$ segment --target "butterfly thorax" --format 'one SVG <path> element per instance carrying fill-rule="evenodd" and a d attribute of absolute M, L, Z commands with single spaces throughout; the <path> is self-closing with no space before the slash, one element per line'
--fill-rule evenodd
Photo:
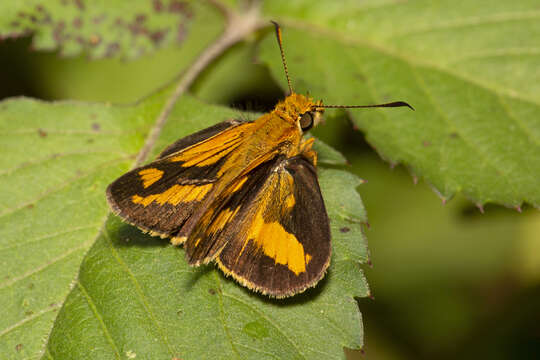
<path fill-rule="evenodd" d="M 303 131 L 300 122 L 302 115 L 308 113 L 313 114 L 313 122 L 317 122 L 322 112 L 321 102 L 314 102 L 311 98 L 298 94 L 293 93 L 277 104 L 273 111 L 263 115 L 253 122 L 237 128 L 238 132 L 234 131 L 230 134 L 244 140 L 238 142 L 236 150 L 230 154 L 220 170 L 220 186 L 224 188 L 237 179 L 263 163 L 281 155 L 287 158 L 291 158 L 301 154 L 310 159 L 315 166 L 316 162 L 316 154 L 311 149 L 313 139 L 303 139 Z M 231 136 L 221 136 L 226 144 Z"/>
<path fill-rule="evenodd" d="M 300 122 L 301 117 L 307 113 L 312 114 L 314 125 L 318 123 L 323 111 L 321 101 L 314 102 L 313 99 L 300 94 L 293 93 L 277 104 L 273 111 L 258 118 L 255 122 L 257 129 L 254 141 L 258 143 L 256 149 L 276 152 L 275 151 L 288 157 L 292 157 L 310 149 L 311 141 L 306 142 L 303 138 L 303 131 Z"/>

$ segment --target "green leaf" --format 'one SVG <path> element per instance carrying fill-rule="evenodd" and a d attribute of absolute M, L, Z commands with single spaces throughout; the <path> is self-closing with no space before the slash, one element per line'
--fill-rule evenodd
<path fill-rule="evenodd" d="M 354 188 L 360 183 L 356 177 L 343 171 L 320 169 L 320 183 L 331 220 L 334 253 L 329 273 L 317 288 L 286 301 L 270 300 L 244 289 L 212 266 L 193 268 L 186 265 L 183 249 L 169 245 L 167 241 L 151 237 L 109 215 L 104 194 L 106 185 L 129 168 L 169 94 L 165 92 L 154 96 L 133 107 L 69 102 L 48 103 L 18 98 L 0 104 L 3 163 L 3 187 L 14 190 L 2 193 L 0 223 L 2 269 L 6 270 L 0 288 L 0 306 L 8 311 L 0 321 L 0 353 L 8 359 L 20 355 L 34 357 L 42 350 L 58 310 L 62 306 L 47 345 L 45 357 L 60 358 L 112 358 L 133 356 L 160 358 L 240 357 L 245 358 L 275 357 L 286 358 L 343 357 L 342 346 L 357 348 L 363 346 L 360 316 L 354 297 L 367 295 L 368 287 L 357 264 L 367 260 L 367 251 L 360 223 L 366 221 L 362 203 Z M 154 150 L 154 155 L 168 143 L 214 123 L 237 116 L 237 111 L 206 105 L 185 97 L 175 108 Z M 335 158 L 334 152 L 321 149 L 321 158 Z M 78 280 L 72 282 L 82 259 Z"/>
<path fill-rule="evenodd" d="M 61 49 L 61 54 L 69 56 L 85 53 L 95 58 L 110 57 L 132 58 L 171 43 L 182 44 L 191 32 L 191 21 L 199 16 L 199 10 L 206 5 L 193 2 L 177 0 L 151 1 L 131 1 L 125 0 L 89 2 L 80 0 L 72 1 L 54 0 L 45 2 L 40 0 L 28 1 L 5 1 L 0 4 L 0 37 L 14 37 L 33 34 L 33 48 L 41 50 L 50 50 Z"/>
<path fill-rule="evenodd" d="M 460 191 L 479 205 L 491 202 L 519 208 L 523 201 L 540 207 L 540 192 L 537 176 L 540 172 L 540 89 L 538 40 L 540 33 L 540 9 L 536 0 L 475 2 L 435 1 L 384 1 L 344 2 L 304 1 L 265 1 L 265 13 L 282 23 L 284 47 L 296 92 L 308 92 L 330 104 L 364 104 L 404 100 L 415 106 L 415 112 L 405 109 L 350 110 L 349 114 L 380 154 L 391 163 L 404 163 L 412 173 L 425 179 L 445 201 Z M 280 56 L 276 52 L 275 36 L 269 33 L 261 46 L 261 59 L 269 63 L 275 78 L 286 87 Z"/>
<path fill-rule="evenodd" d="M 142 145 L 151 121 L 161 111 L 164 95 L 159 95 L 133 107 L 114 107 L 101 104 L 88 104 L 72 102 L 49 103 L 28 99 L 14 99 L 0 103 L 0 132 L 2 136 L 0 147 L 3 155 L 0 160 L 2 192 L 0 198 L 0 254 L 2 273 L 0 284 L 0 301 L 4 316 L 0 321 L 0 358 L 12 358 L 17 354 L 16 347 L 20 344 L 19 355 L 34 356 L 42 350 L 58 309 L 63 303 L 85 253 L 96 239 L 107 216 L 108 210 L 103 191 L 111 179 L 128 169 L 136 153 Z"/>

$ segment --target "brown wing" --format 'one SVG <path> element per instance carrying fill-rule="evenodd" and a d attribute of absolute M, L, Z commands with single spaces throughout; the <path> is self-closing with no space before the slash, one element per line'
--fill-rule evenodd
<path fill-rule="evenodd" d="M 246 128 L 252 124 L 229 121 L 214 126 L 180 140 L 165 149 L 158 160 L 125 174 L 110 184 L 107 190 L 107 199 L 112 210 L 125 221 L 153 235 L 172 238 L 172 243 L 181 243 L 185 238 L 176 236 L 186 221 L 199 212 L 203 212 L 202 203 L 209 198 L 216 196 L 214 189 L 215 184 L 219 179 L 219 173 L 228 157 L 240 144 L 246 135 Z"/>
<path fill-rule="evenodd" d="M 215 259 L 222 270 L 247 287 L 275 297 L 284 297 L 293 295 L 315 285 L 324 275 L 330 260 L 330 236 L 329 223 L 317 180 L 315 167 L 307 158 L 300 156 L 289 159 L 278 157 L 263 164 L 233 185 L 229 191 L 231 197 L 219 211 L 207 213 L 204 217 L 211 219 L 209 226 L 198 227 L 192 234 L 185 245 L 189 261 L 194 264 Z"/>

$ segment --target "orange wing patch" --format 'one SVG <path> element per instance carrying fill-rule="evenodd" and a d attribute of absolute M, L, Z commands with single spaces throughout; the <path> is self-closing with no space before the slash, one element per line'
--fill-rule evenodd
<path fill-rule="evenodd" d="M 311 255 L 305 253 L 303 245 L 299 242 L 295 236 L 284 229 L 282 225 L 276 222 L 265 223 L 264 219 L 262 215 L 262 211 L 259 211 L 250 227 L 247 239 L 253 240 L 257 247 L 261 249 L 265 255 L 273 259 L 275 263 L 285 265 L 298 276 L 301 273 L 306 271 L 306 266 L 311 259 Z M 239 255 L 240 256 L 243 250 L 243 248 Z"/>
<path fill-rule="evenodd" d="M 243 140 L 243 136 L 246 126 L 250 126 L 252 124 L 248 124 L 219 134 L 201 143 L 199 143 L 183 151 L 179 154 L 170 158 L 169 161 L 174 162 L 184 162 L 181 167 L 199 166 L 197 167 L 212 165 L 237 148 Z"/>
<path fill-rule="evenodd" d="M 162 178 L 164 171 L 154 168 L 147 168 L 138 172 L 138 173 L 141 177 L 142 183 L 143 181 L 143 186 L 145 189 Z"/>
<path fill-rule="evenodd" d="M 132 195 L 132 202 L 136 204 L 141 204 L 146 207 L 154 201 L 160 205 L 167 203 L 173 205 L 177 205 L 181 202 L 199 201 L 203 199 L 206 194 L 211 190 L 213 184 L 208 184 L 204 185 L 174 185 L 162 193 L 149 195 L 144 197 L 137 195 Z"/>

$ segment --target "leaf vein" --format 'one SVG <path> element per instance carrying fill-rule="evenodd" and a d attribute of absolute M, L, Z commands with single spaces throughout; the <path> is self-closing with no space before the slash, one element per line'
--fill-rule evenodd
<path fill-rule="evenodd" d="M 167 347 L 170 354 L 173 358 L 175 353 L 168 340 L 165 334 L 161 328 L 157 319 L 151 308 L 139 282 L 127 264 L 122 258 L 117 250 L 114 246 L 110 237 L 107 229 L 104 229 L 103 234 L 104 237 L 107 241 L 111 250 L 111 252 L 117 261 L 128 275 L 135 288 L 136 292 L 140 299 L 146 312 L 154 323 L 157 331 L 159 332 L 162 338 L 163 342 Z"/>
<path fill-rule="evenodd" d="M 58 236 L 64 235 L 82 230 L 85 230 L 95 228 L 100 226 L 98 225 L 89 225 L 87 226 L 83 226 L 77 227 L 62 231 L 51 234 L 48 234 L 44 236 L 38 237 L 28 241 L 22 242 L 1 248 L 0 247 L 0 251 L 3 251 L 8 249 L 26 246 L 32 243 L 33 243 L 45 240 L 53 237 Z"/>
<path fill-rule="evenodd" d="M 0 218 L 7 216 L 25 208 L 30 205 L 35 203 L 53 194 L 62 190 L 75 182 L 91 175 L 104 168 L 111 166 L 122 161 L 126 160 L 128 158 L 121 157 L 99 165 L 87 172 L 79 175 L 74 176 L 67 181 L 60 185 L 46 190 L 36 198 L 14 208 L 9 209 L 1 213 L 0 214 Z"/>
<path fill-rule="evenodd" d="M 11 286 L 16 283 L 29 277 L 37 273 L 42 271 L 52 265 L 66 258 L 75 252 L 87 246 L 89 244 L 86 242 L 82 244 L 72 248 L 68 250 L 62 254 L 48 261 L 42 265 L 35 268 L 19 276 L 9 280 L 1 284 L 0 285 L 0 289 Z"/>
<path fill-rule="evenodd" d="M 411 67 L 414 76 L 418 83 L 419 87 L 425 94 L 428 100 L 432 105 L 434 109 L 454 132 L 458 133 L 465 144 L 469 146 L 472 150 L 479 154 L 482 159 L 484 165 L 489 165 L 496 173 L 500 173 L 502 178 L 512 190 L 516 199 L 518 198 L 518 193 L 515 186 L 512 182 L 508 180 L 508 175 L 504 169 L 500 168 L 496 162 L 491 161 L 490 157 L 485 154 L 481 147 L 473 142 L 469 141 L 465 135 L 459 129 L 455 127 L 447 116 L 444 112 L 436 102 L 427 89 L 423 80 L 418 73 L 414 67 Z"/>
<path fill-rule="evenodd" d="M 4 330 L 0 331 L 0 337 L 2 337 L 12 331 L 28 322 L 40 317 L 45 314 L 58 309 L 59 305 L 55 304 L 55 306 L 51 306 L 41 310 L 31 315 L 26 317 L 14 324 L 5 328 Z"/>
<path fill-rule="evenodd" d="M 116 358 L 121 359 L 120 353 L 118 348 L 108 329 L 95 304 L 93 300 L 85 288 L 79 280 L 77 285 L 81 291 L 91 309 L 92 312 L 100 324 L 105 337 L 108 341 L 116 355 Z"/>
<path fill-rule="evenodd" d="M 55 160 L 71 156 L 84 155 L 91 155 L 107 153 L 105 154 L 111 154 L 115 153 L 114 151 L 108 150 L 101 150 L 99 151 L 82 151 L 70 152 L 55 154 L 45 157 L 41 159 L 37 159 L 33 161 L 24 162 L 15 167 L 0 171 L 0 176 L 7 175 L 12 175 L 13 173 L 22 169 L 37 165 L 42 165 L 45 161 Z M 122 157 L 128 157 L 132 155 L 124 152 L 116 152 L 118 155 L 122 155 Z"/>

